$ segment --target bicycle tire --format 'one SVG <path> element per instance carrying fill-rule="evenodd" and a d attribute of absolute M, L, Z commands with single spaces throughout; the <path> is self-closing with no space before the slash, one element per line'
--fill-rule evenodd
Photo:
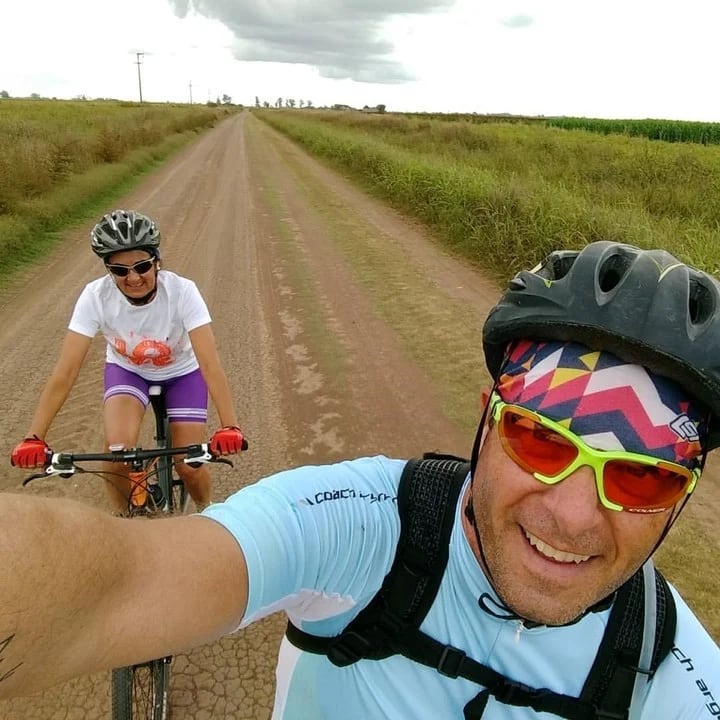
<path fill-rule="evenodd" d="M 168 657 L 133 666 L 119 668 L 112 670 L 111 681 L 112 720 L 167 720 L 169 711 L 169 667 L 172 659 Z"/>

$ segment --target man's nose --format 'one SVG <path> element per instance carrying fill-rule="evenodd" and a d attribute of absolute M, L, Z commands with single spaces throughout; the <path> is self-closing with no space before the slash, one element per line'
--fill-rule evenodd
<path fill-rule="evenodd" d="M 594 469 L 588 466 L 581 466 L 569 476 L 560 482 L 547 488 L 546 501 L 552 504 L 556 519 L 564 525 L 567 530 L 586 529 L 597 523 L 603 512 L 603 507 L 598 494 Z"/>

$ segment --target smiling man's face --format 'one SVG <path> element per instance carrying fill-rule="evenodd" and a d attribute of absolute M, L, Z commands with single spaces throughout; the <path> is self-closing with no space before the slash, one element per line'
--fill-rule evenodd
<path fill-rule="evenodd" d="M 545 624 L 563 624 L 571 621 L 622 585 L 656 549 L 675 506 L 695 487 L 703 419 L 696 403 L 675 382 L 654 375 L 642 366 L 627 363 L 612 355 L 573 343 L 520 341 L 512 348 L 491 397 L 484 442 L 479 449 L 471 490 L 477 532 L 465 517 L 465 534 L 503 601 L 518 615 Z"/>
<path fill-rule="evenodd" d="M 597 494 L 594 473 L 589 467 L 582 467 L 563 481 L 554 485 L 545 485 L 515 464 L 502 449 L 496 429 L 491 429 L 482 448 L 472 489 L 474 512 L 489 575 L 502 600 L 518 615 L 542 624 L 559 625 L 569 622 L 615 590 L 636 571 L 655 546 L 667 522 L 670 511 L 651 514 L 639 514 L 609 510 L 602 506 Z M 465 533 L 480 560 L 474 532 L 466 521 Z"/>

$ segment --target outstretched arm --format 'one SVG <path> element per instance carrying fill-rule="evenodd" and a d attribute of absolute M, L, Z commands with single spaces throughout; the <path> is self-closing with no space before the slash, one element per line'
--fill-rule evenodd
<path fill-rule="evenodd" d="M 77 502 L 0 493 L 0 601 L 0 698 L 36 692 L 74 676 L 168 655 L 217 639 L 238 627 L 247 599 L 247 572 L 243 554 L 233 537 L 222 526 L 206 517 L 192 516 L 149 522 L 116 518 Z"/>

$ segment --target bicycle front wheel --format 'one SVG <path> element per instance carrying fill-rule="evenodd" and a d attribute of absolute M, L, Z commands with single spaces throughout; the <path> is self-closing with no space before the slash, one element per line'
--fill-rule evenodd
<path fill-rule="evenodd" d="M 167 657 L 138 665 L 114 669 L 111 677 L 112 701 L 112 720 L 168 720 L 168 703 L 170 666 L 171 658 Z"/>

